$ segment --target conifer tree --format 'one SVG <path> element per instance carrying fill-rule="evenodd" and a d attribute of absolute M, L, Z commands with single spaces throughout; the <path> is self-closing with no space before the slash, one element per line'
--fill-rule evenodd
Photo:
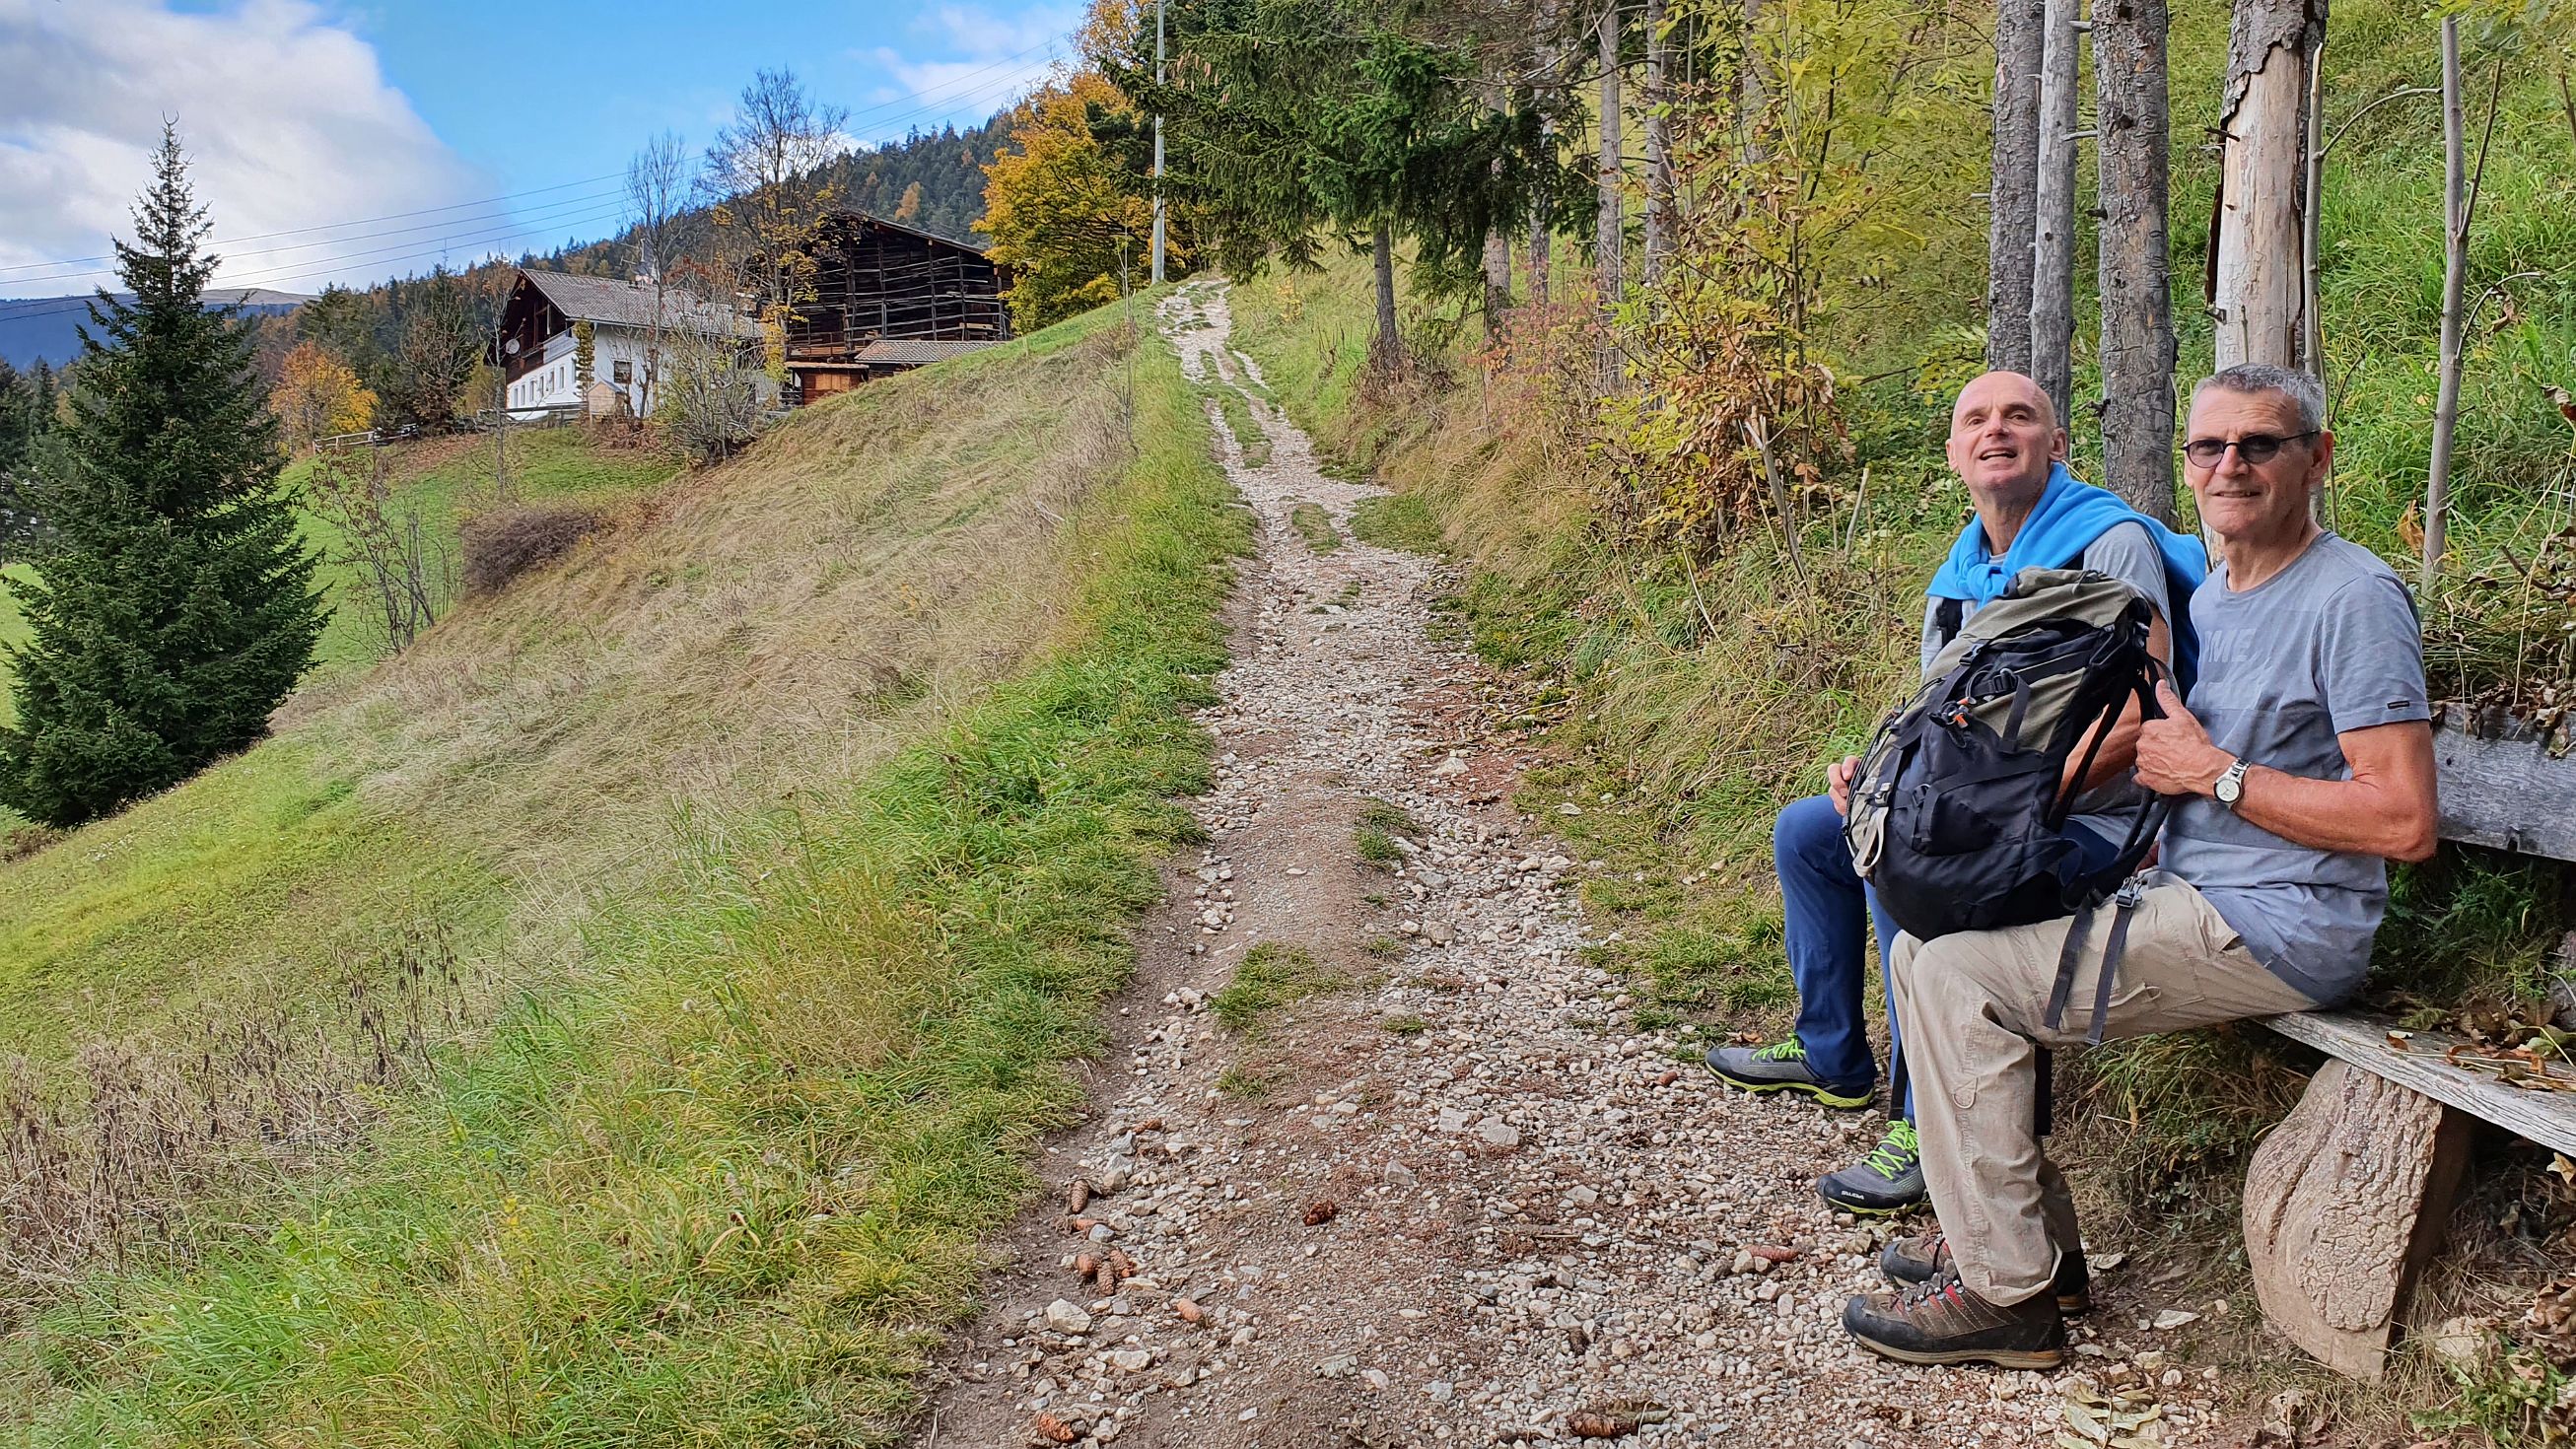
<path fill-rule="evenodd" d="M 101 290 L 81 331 L 85 348 L 61 449 L 36 483 L 37 505 L 51 530 L 37 562 L 42 581 L 19 591 L 31 638 L 10 650 L 18 723 L 0 734 L 0 801 L 45 824 L 68 825 L 94 818 L 168 785 L 264 734 L 269 714 L 309 664 L 326 615 L 291 499 L 278 483 L 282 457 L 247 335 L 228 310 L 207 311 L 201 297 L 217 261 L 199 250 L 209 225 L 191 190 L 175 126 L 166 126 L 153 181 L 135 208 L 136 239 L 115 246 L 127 302 Z"/>

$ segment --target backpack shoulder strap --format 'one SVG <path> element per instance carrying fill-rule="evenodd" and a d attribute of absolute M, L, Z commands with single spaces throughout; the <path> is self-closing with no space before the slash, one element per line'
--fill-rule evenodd
<path fill-rule="evenodd" d="M 1936 598 L 1933 618 L 1936 652 L 1947 647 L 1957 636 L 1964 624 L 1965 616 L 1965 603 L 1960 598 Z"/>

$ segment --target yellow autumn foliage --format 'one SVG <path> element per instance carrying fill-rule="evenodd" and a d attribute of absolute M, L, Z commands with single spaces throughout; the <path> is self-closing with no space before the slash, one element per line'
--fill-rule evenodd
<path fill-rule="evenodd" d="M 1125 241 L 1130 279 L 1140 284 L 1147 274 L 1152 215 L 1148 181 L 1093 135 L 1092 116 L 1133 116 L 1124 97 L 1096 71 L 1080 71 L 1051 82 L 1024 101 L 1012 114 L 1009 146 L 986 169 L 984 230 L 994 238 L 988 256 L 1015 274 L 1007 295 L 1017 326 L 1032 330 L 1119 296 L 1121 240 Z M 1181 254 L 1175 241 L 1170 252 L 1176 264 Z"/>

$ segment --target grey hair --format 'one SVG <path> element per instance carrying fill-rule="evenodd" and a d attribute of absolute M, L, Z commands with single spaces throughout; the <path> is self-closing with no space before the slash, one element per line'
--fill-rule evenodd
<path fill-rule="evenodd" d="M 2224 369 L 2200 381 L 2192 391 L 2195 404 L 2202 393 L 2211 389 L 2246 395 L 2270 393 L 2281 395 L 2294 405 L 2300 432 L 2316 432 L 2324 428 L 2325 396 L 2321 381 L 2303 370 L 2263 364 L 2243 364 Z"/>

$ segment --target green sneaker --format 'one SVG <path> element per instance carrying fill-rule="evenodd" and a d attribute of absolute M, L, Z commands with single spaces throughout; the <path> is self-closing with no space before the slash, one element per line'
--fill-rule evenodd
<path fill-rule="evenodd" d="M 1861 1162 L 1819 1179 L 1816 1188 L 1821 1197 L 1841 1210 L 1864 1215 L 1891 1215 L 1909 1211 L 1924 1204 L 1928 1198 L 1916 1128 L 1912 1123 L 1901 1118 L 1891 1121 L 1884 1139 Z"/>
<path fill-rule="evenodd" d="M 1859 1110 L 1873 1105 L 1875 1098 L 1873 1083 L 1843 1084 L 1824 1081 L 1810 1069 L 1802 1043 L 1793 1035 L 1778 1043 L 1757 1048 L 1730 1046 L 1714 1048 L 1706 1054 L 1705 1061 L 1719 1079 L 1727 1085 L 1753 1093 L 1790 1091 L 1804 1094 L 1835 1110 Z"/>

